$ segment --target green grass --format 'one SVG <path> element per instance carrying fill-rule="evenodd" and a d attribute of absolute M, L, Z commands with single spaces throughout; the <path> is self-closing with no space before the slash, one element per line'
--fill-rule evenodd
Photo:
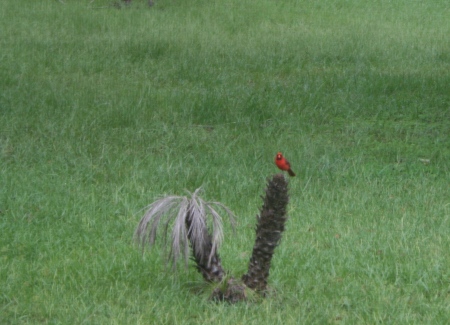
<path fill-rule="evenodd" d="M 151 9 L 138 0 L 129 8 L 120 10 L 108 7 L 109 1 L 5 1 L 0 2 L 0 263 L 0 323 L 5 324 L 282 324 L 445 324 L 450 322 L 450 71 L 450 5 L 445 1 L 308 1 L 201 1 L 159 0 Z M 245 273 L 253 243 L 255 216 L 260 206 L 266 177 L 278 171 L 272 161 L 277 150 L 286 154 L 298 176 L 290 181 L 289 219 L 282 243 L 275 254 L 269 280 L 272 294 L 264 301 L 233 305 L 213 304 L 193 291 L 203 281 L 193 268 L 173 274 L 167 270 L 157 247 L 142 256 L 131 238 L 146 205 L 164 194 L 182 195 L 203 185 L 206 200 L 219 200 L 238 215 L 238 229 L 233 239 L 228 225 L 221 255 L 225 267 L 238 277 Z"/>

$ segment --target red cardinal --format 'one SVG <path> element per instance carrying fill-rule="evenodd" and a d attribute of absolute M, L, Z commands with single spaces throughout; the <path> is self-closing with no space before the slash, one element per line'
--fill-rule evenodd
<path fill-rule="evenodd" d="M 292 170 L 290 166 L 290 164 L 287 159 L 283 156 L 281 152 L 278 152 L 275 158 L 275 163 L 280 170 L 282 170 L 287 171 L 290 176 L 295 176 L 295 174 Z"/>

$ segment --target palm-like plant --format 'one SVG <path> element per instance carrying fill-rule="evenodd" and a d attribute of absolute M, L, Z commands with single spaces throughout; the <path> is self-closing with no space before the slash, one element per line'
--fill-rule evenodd
<path fill-rule="evenodd" d="M 170 196 L 162 198 L 149 205 L 135 232 L 135 237 L 143 248 L 147 241 L 150 245 L 154 244 L 160 223 L 163 222 L 163 234 L 164 240 L 166 244 L 170 226 L 172 223 L 171 246 L 167 259 L 172 262 L 174 268 L 182 255 L 187 266 L 189 254 L 189 246 L 191 246 L 197 270 L 201 273 L 204 279 L 209 282 L 220 282 L 225 274 L 217 251 L 223 239 L 222 219 L 217 210 L 223 210 L 228 216 L 233 229 L 235 225 L 234 215 L 229 208 L 218 202 L 206 202 L 199 195 L 200 187 L 188 196 Z"/>
<path fill-rule="evenodd" d="M 212 291 L 211 299 L 235 302 L 247 299 L 247 288 L 265 294 L 271 261 L 274 251 L 280 241 L 287 217 L 286 212 L 289 199 L 288 190 L 288 182 L 282 174 L 278 174 L 269 179 L 263 205 L 257 218 L 256 237 L 252 255 L 249 263 L 248 272 L 242 276 L 242 282 L 231 277 L 225 278 L 225 273 L 217 250 L 223 240 L 222 219 L 217 210 L 223 210 L 228 216 L 234 230 L 235 223 L 234 216 L 230 209 L 218 202 L 207 202 L 198 196 L 200 189 L 198 189 L 188 197 L 184 196 L 169 196 L 158 200 L 149 205 L 135 232 L 135 237 L 143 248 L 148 241 L 150 245 L 154 244 L 159 226 L 162 221 L 164 242 L 166 243 L 170 227 L 172 224 L 170 252 L 168 254 L 168 260 L 175 266 L 182 255 L 187 266 L 190 245 L 197 269 L 207 282 L 221 283 Z"/>
<path fill-rule="evenodd" d="M 287 221 L 286 210 L 289 201 L 288 188 L 288 182 L 282 174 L 277 174 L 269 181 L 266 190 L 266 194 L 260 214 L 257 218 L 256 237 L 252 255 L 249 263 L 248 272 L 242 278 L 246 286 L 260 292 L 264 292 L 266 290 L 270 267 L 275 248 L 277 247 L 281 239 L 285 223 Z"/>

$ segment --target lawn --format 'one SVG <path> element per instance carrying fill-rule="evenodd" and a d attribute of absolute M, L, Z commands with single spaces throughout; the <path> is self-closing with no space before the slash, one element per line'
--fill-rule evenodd
<path fill-rule="evenodd" d="M 144 0 L 133 0 L 130 6 L 113 6 L 110 0 L 21 1 L 2 0 L 0 6 L 0 324 L 450 324 L 450 5 L 447 1 L 385 0 L 268 0 L 190 1 L 158 0 L 149 8 Z M 236 233 L 224 223 L 225 240 L 219 252 L 225 269 L 238 279 L 246 272 L 255 237 L 255 222 L 268 177 L 279 172 L 273 161 L 276 151 L 284 152 L 297 176 L 289 179 L 290 197 L 286 229 L 272 261 L 267 298 L 233 304 L 209 302 L 208 289 L 191 261 L 189 269 L 167 267 L 160 242 L 143 253 L 133 241 L 133 233 L 148 204 L 165 195 L 183 195 L 202 186 L 203 198 L 228 205 L 238 217 Z"/>

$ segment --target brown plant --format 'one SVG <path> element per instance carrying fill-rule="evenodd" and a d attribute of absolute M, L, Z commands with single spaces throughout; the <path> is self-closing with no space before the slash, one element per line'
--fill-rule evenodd
<path fill-rule="evenodd" d="M 275 174 L 268 182 L 260 213 L 257 217 L 256 238 L 249 264 L 247 273 L 243 275 L 241 280 L 226 275 L 217 251 L 223 239 L 222 220 L 217 208 L 221 209 L 227 214 L 234 230 L 234 216 L 230 209 L 218 202 L 207 202 L 198 196 L 200 189 L 198 189 L 188 197 L 184 196 L 169 196 L 158 200 L 149 205 L 135 232 L 135 237 L 143 248 L 147 243 L 154 245 L 158 229 L 162 227 L 165 246 L 171 228 L 171 237 L 170 250 L 166 257 L 175 267 L 180 257 L 184 257 L 186 267 L 188 260 L 190 246 L 192 250 L 192 257 L 196 264 L 196 268 L 207 282 L 216 284 L 209 299 L 216 301 L 226 301 L 232 303 L 248 299 L 249 291 L 264 294 L 266 293 L 271 262 L 275 249 L 279 245 L 287 218 L 286 213 L 289 200 L 288 189 L 288 180 L 281 174 Z"/>
<path fill-rule="evenodd" d="M 287 205 L 289 201 L 288 188 L 288 182 L 282 174 L 276 174 L 268 182 L 262 208 L 259 216 L 257 216 L 256 237 L 254 246 L 247 273 L 243 275 L 242 279 L 246 286 L 257 291 L 261 292 L 266 291 L 271 262 L 275 249 L 279 245 L 287 218 L 286 213 Z"/>
<path fill-rule="evenodd" d="M 135 237 L 142 248 L 146 243 L 153 245 L 162 221 L 164 244 L 168 243 L 167 239 L 170 227 L 172 225 L 170 249 L 167 258 L 175 268 L 180 257 L 184 257 L 186 268 L 188 263 L 189 253 L 189 245 L 192 249 L 193 258 L 196 263 L 196 268 L 207 282 L 217 282 L 221 281 L 225 273 L 222 267 L 220 258 L 217 251 L 223 239 L 222 219 L 216 208 L 226 211 L 233 229 L 235 223 L 234 214 L 225 206 L 218 202 L 206 202 L 199 196 L 200 188 L 189 196 L 170 196 L 162 198 L 149 205 L 135 232 Z"/>

